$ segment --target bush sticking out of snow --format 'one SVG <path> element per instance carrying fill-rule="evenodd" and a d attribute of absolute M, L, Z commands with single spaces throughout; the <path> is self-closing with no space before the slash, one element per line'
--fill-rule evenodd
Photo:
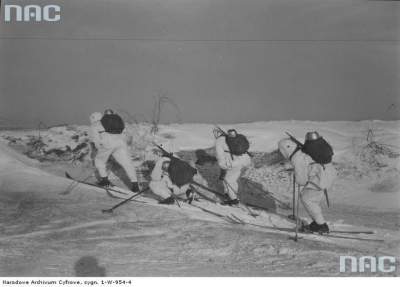
<path fill-rule="evenodd" d="M 8 135 L 3 135 L 3 137 L 12 147 L 20 147 L 23 152 L 29 157 L 42 161 L 69 161 L 73 163 L 78 163 L 91 164 L 93 159 L 93 148 L 89 134 L 89 127 L 85 126 L 65 125 L 67 126 L 59 126 L 40 130 L 40 134 L 37 130 L 29 131 L 26 135 L 19 137 Z M 152 125 L 147 123 L 134 124 L 126 124 L 125 134 L 130 152 L 133 160 L 138 161 L 152 160 L 154 146 L 153 142 L 167 146 L 173 137 L 169 134 L 159 135 L 152 134 Z"/>
<path fill-rule="evenodd" d="M 340 178 L 359 179 L 384 176 L 383 175 L 388 172 L 392 173 L 397 169 L 399 172 L 399 161 L 400 153 L 395 151 L 396 147 L 384 143 L 376 138 L 375 131 L 373 128 L 369 128 L 365 133 L 365 137 L 354 137 L 352 140 L 352 148 L 347 151 L 340 162 L 334 163 L 338 171 Z"/>
<path fill-rule="evenodd" d="M 353 139 L 353 153 L 355 157 L 355 163 L 360 165 L 361 167 L 374 170 L 377 170 L 381 168 L 388 167 L 391 160 L 389 159 L 396 159 L 400 157 L 399 153 L 394 151 L 390 146 L 376 140 L 373 129 L 368 129 L 366 138 L 361 140 Z"/>

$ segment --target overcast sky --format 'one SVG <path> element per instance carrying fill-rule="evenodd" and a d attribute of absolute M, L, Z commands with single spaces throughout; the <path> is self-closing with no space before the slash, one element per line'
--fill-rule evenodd
<path fill-rule="evenodd" d="M 62 21 L 56 24 L 52 23 L 38 24 L 4 23 L 2 14 L 0 28 L 0 117 L 23 123 L 43 121 L 48 124 L 71 123 L 87 123 L 89 114 L 108 107 L 151 118 L 152 103 L 155 95 L 162 94 L 174 100 L 179 107 L 183 122 L 227 123 L 272 120 L 324 120 L 399 119 L 400 107 L 399 30 L 400 1 L 334 0 L 67 0 L 40 1 L 2 0 L 3 4 L 54 3 L 62 5 Z M 167 107 L 161 117 L 166 121 L 175 121 L 175 110 Z"/>

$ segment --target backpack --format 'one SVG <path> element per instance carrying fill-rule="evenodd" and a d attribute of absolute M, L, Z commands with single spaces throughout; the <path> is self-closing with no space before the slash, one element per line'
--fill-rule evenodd
<path fill-rule="evenodd" d="M 168 173 L 172 183 L 180 187 L 191 182 L 192 181 L 195 174 L 197 174 L 197 170 L 189 164 L 186 162 L 174 157 L 171 157 L 170 163 L 168 169 Z"/>
<path fill-rule="evenodd" d="M 313 140 L 307 140 L 303 145 L 301 151 L 310 156 L 315 162 L 322 165 L 331 163 L 332 162 L 333 150 L 331 146 L 326 140 L 321 137 L 320 138 Z"/>
<path fill-rule="evenodd" d="M 119 115 L 115 114 L 107 114 L 102 117 L 101 122 L 106 132 L 112 134 L 121 134 L 123 131 L 125 127 L 125 125 L 122 119 Z"/>
<path fill-rule="evenodd" d="M 229 148 L 229 152 L 233 155 L 239 156 L 248 152 L 250 145 L 248 139 L 242 134 L 238 134 L 234 137 L 225 136 L 226 144 L 227 144 Z"/>

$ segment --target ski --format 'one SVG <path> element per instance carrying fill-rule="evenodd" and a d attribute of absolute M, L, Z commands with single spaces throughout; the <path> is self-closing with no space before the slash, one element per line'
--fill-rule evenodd
<path fill-rule="evenodd" d="M 295 228 L 287 228 L 275 226 L 266 226 L 250 223 L 245 221 L 233 214 L 229 215 L 231 221 L 238 224 L 254 226 L 257 227 L 270 230 L 279 231 L 287 233 L 291 233 L 295 232 Z M 350 236 L 344 236 L 335 234 L 327 233 L 322 234 L 314 233 L 303 232 L 299 232 L 299 234 L 313 236 L 328 237 L 341 239 L 354 240 L 364 241 L 377 242 L 384 242 L 384 239 L 366 238 Z M 366 233 L 369 234 L 375 234 L 373 233 Z M 341 231 L 337 232 L 340 233 Z"/>
<path fill-rule="evenodd" d="M 340 234 L 362 234 L 369 235 L 376 234 L 376 231 L 374 230 L 346 230 L 334 229 L 334 228 L 330 230 L 329 233 Z M 299 220 L 303 225 L 307 225 L 308 224 L 305 219 L 299 218 Z M 296 220 L 294 219 L 290 218 L 288 219 L 294 222 Z M 255 208 L 257 208 L 256 206 Z"/>
<path fill-rule="evenodd" d="M 251 216 L 255 218 L 259 216 L 261 214 L 257 213 L 251 209 L 248 205 L 244 204 L 239 204 L 239 207 L 246 212 Z"/>
<path fill-rule="evenodd" d="M 213 199 L 205 195 L 200 192 L 193 186 L 191 186 L 192 189 L 194 193 L 198 195 L 199 197 L 204 199 L 205 200 L 215 204 L 221 203 L 220 202 Z"/>
<path fill-rule="evenodd" d="M 329 230 L 329 233 L 332 234 L 361 234 L 369 235 L 377 233 L 373 230 L 337 230 L 333 228 L 334 229 Z M 318 234 L 318 232 L 314 232 L 309 230 L 303 230 L 302 233 Z M 300 227 L 304 229 L 307 224 L 308 223 L 304 220 L 300 220 L 302 221 L 302 226 Z"/>
<path fill-rule="evenodd" d="M 306 233 L 300 232 L 300 234 L 306 234 L 318 236 L 325 237 L 329 237 L 341 239 L 346 239 L 363 241 L 378 242 L 384 242 L 384 240 L 382 239 L 368 238 L 349 236 L 345 236 L 329 233 L 320 234 L 316 233 Z"/>
<path fill-rule="evenodd" d="M 332 234 L 332 230 L 330 233 L 326 233 L 322 234 L 315 233 L 299 232 L 299 234 L 313 236 L 334 238 L 352 240 L 367 241 L 374 242 L 384 242 L 384 240 L 382 239 L 371 238 L 367 238 L 351 236 L 345 236 L 336 234 Z M 290 233 L 294 233 L 296 229 L 292 228 L 286 228 L 274 226 L 272 227 L 264 226 L 246 222 L 242 221 L 242 224 L 246 225 L 246 224 L 258 227 L 260 228 L 272 230 L 285 232 Z"/>
<path fill-rule="evenodd" d="M 334 230 L 336 229 L 332 230 L 328 233 L 346 234 L 366 234 L 366 235 L 371 234 L 375 234 L 377 233 L 373 230 L 357 230 L 353 231 L 349 230 L 350 231 L 344 230 Z"/>
<path fill-rule="evenodd" d="M 128 193 L 124 192 L 113 187 L 103 187 L 96 184 L 84 181 L 79 180 L 74 178 L 67 172 L 65 172 L 65 177 L 78 183 L 84 184 L 95 187 L 103 189 L 109 194 L 109 191 L 112 191 L 117 193 L 122 194 L 128 195 Z"/>
<path fill-rule="evenodd" d="M 199 195 L 202 198 L 215 204 L 218 204 L 226 207 L 241 208 L 243 211 L 247 212 L 250 216 L 255 217 L 259 216 L 259 214 L 255 212 L 245 204 L 241 203 L 237 206 L 227 205 L 223 204 L 223 202 L 214 200 L 200 193 L 196 188 L 192 187 L 195 193 Z M 210 189 L 203 185 L 196 183 L 192 184 L 197 186 L 206 190 L 211 191 L 211 192 L 219 197 L 221 197 L 221 194 L 215 191 Z"/>
<path fill-rule="evenodd" d="M 233 205 L 221 204 L 222 206 L 227 207 L 235 208 L 239 209 L 243 211 L 249 215 L 255 218 L 259 216 L 260 214 L 252 210 L 251 209 L 250 207 L 245 204 L 241 203 L 237 204 L 239 205 Z"/>

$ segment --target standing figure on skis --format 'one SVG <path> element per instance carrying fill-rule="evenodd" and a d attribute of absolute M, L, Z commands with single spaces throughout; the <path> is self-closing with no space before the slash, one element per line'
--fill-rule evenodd
<path fill-rule="evenodd" d="M 213 132 L 216 139 L 215 145 L 217 161 L 221 170 L 219 179 L 223 181 L 224 189 L 225 194 L 230 198 L 223 203 L 226 205 L 239 205 L 238 192 L 239 186 L 238 181 L 241 175 L 243 168 L 250 166 L 251 162 L 251 159 L 248 152 L 249 147 L 249 143 L 246 137 L 242 134 L 238 134 L 236 130 L 232 129 L 228 130 L 226 133 L 218 127 L 216 127 Z"/>
<path fill-rule="evenodd" d="M 309 225 L 303 226 L 303 231 L 307 232 L 328 233 L 329 228 L 324 218 L 320 204 L 323 198 L 325 197 L 329 208 L 329 202 L 327 190 L 331 187 L 336 176 L 336 171 L 331 162 L 333 154 L 332 147 L 316 132 L 308 132 L 306 135 L 304 145 L 291 136 L 287 139 L 283 139 L 278 143 L 279 149 L 283 156 L 290 161 L 294 168 L 294 172 L 296 183 L 303 187 L 299 195 L 305 209 L 312 221 Z"/>
<path fill-rule="evenodd" d="M 131 157 L 129 152 L 125 134 L 123 132 L 125 128 L 125 124 L 120 116 L 108 108 L 103 114 L 96 112 L 90 116 L 91 128 L 91 136 L 95 146 L 97 149 L 97 153 L 94 162 L 94 164 L 99 174 L 100 178 L 98 185 L 103 186 L 109 186 L 111 183 L 108 178 L 108 173 L 106 169 L 106 165 L 111 155 L 125 171 L 131 182 L 131 192 L 139 192 L 139 188 L 136 174 L 136 170 L 131 160 Z"/>

